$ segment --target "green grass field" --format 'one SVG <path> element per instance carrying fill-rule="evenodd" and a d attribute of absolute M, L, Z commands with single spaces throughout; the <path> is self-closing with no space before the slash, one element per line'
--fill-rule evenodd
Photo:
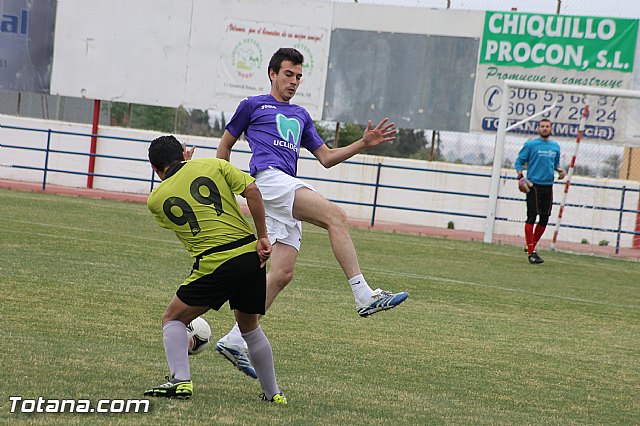
<path fill-rule="evenodd" d="M 283 292 L 262 322 L 273 347 L 279 383 L 290 403 L 285 407 L 258 403 L 259 383 L 242 375 L 212 349 L 191 358 L 195 397 L 189 401 L 151 400 L 151 413 L 95 414 L 10 413 L 9 396 L 26 398 L 141 399 L 144 389 L 163 382 L 167 369 L 162 345 L 160 320 L 165 307 L 193 263 L 173 234 L 157 226 L 143 205 L 0 190 L 0 299 L 2 304 L 0 424 L 219 424 L 374 425 L 482 424 L 640 424 L 640 263 L 544 251 L 544 265 L 529 265 L 522 251 L 514 247 L 358 230 L 351 230 L 365 275 L 373 287 L 409 291 L 412 297 L 399 308 L 363 319 L 357 316 L 346 280 L 331 253 L 326 232 L 307 225 L 294 282 Z M 226 305 L 220 312 L 206 313 L 215 340 L 225 334 L 234 321 Z"/>

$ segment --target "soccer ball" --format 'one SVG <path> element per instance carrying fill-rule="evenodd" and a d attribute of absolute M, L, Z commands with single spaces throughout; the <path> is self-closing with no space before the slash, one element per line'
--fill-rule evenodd
<path fill-rule="evenodd" d="M 195 355 L 200 353 L 206 349 L 210 342 L 212 333 L 209 325 L 206 320 L 201 317 L 197 317 L 187 325 L 188 341 L 188 351 L 189 355 Z"/>

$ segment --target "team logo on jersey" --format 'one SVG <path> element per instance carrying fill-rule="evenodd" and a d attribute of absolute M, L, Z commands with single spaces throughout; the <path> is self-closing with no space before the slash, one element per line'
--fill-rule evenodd
<path fill-rule="evenodd" d="M 297 150 L 299 145 L 300 136 L 301 128 L 300 122 L 295 118 L 289 118 L 282 114 L 278 113 L 276 116 L 276 124 L 278 132 L 283 141 L 286 143 L 286 147 Z"/>
<path fill-rule="evenodd" d="M 544 150 L 542 149 L 537 151 L 537 155 L 540 157 L 544 157 L 551 158 L 555 159 L 556 155 L 556 151 L 552 150 Z"/>

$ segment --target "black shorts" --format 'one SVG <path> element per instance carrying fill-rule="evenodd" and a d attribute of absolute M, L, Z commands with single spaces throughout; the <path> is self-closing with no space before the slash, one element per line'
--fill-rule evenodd
<path fill-rule="evenodd" d="M 544 215 L 549 216 L 551 212 L 553 200 L 553 185 L 541 185 L 533 184 L 526 198 L 527 202 L 527 216 Z"/>
<path fill-rule="evenodd" d="M 217 311 L 228 300 L 231 309 L 237 309 L 245 313 L 265 315 L 266 285 L 266 267 L 260 267 L 260 260 L 257 253 L 254 251 L 236 256 L 226 261 L 211 273 L 187 284 L 183 284 L 176 292 L 176 296 L 184 303 L 191 306 L 208 306 Z"/>

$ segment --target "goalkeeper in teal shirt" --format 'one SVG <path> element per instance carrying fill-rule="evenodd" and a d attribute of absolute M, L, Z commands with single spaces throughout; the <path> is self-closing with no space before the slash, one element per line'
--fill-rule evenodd
<path fill-rule="evenodd" d="M 552 126 L 549 119 L 541 119 L 539 125 L 539 137 L 525 142 L 517 157 L 515 164 L 519 189 L 526 193 L 527 213 L 527 219 L 525 225 L 525 237 L 529 262 L 533 264 L 540 264 L 544 262 L 535 250 L 537 244 L 544 232 L 548 223 L 553 201 L 553 193 L 554 171 L 559 173 L 558 178 L 562 180 L 565 176 L 564 170 L 560 168 L 560 147 L 558 143 L 549 139 L 552 131 Z M 522 173 L 526 165 L 527 171 L 526 179 Z M 535 220 L 539 216 L 537 226 Z"/>

